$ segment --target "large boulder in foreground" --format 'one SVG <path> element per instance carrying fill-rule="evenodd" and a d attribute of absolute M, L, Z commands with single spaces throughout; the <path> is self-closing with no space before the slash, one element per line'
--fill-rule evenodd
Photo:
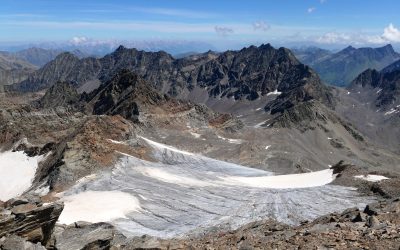
<path fill-rule="evenodd" d="M 54 203 L 47 205 L 31 203 L 21 200 L 21 202 L 14 201 L 7 206 L 8 202 L 7 201 L 5 209 L 0 209 L 0 239 L 4 236 L 15 235 L 19 236 L 31 242 L 36 243 L 40 242 L 45 246 L 51 237 L 55 224 L 59 217 L 63 209 L 63 205 L 59 203 Z"/>

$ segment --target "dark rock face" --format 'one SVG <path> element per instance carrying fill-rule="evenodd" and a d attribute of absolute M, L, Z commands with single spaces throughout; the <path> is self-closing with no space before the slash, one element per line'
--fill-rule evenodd
<path fill-rule="evenodd" d="M 40 242 L 44 245 L 49 241 L 55 224 L 63 209 L 63 205 L 56 203 L 46 205 L 31 203 L 20 204 L 16 203 L 10 203 L 0 215 L 0 237 L 11 235 L 18 235 L 32 242 Z"/>
<path fill-rule="evenodd" d="M 397 61 L 393 63 L 381 70 L 382 73 L 387 73 L 400 70 L 400 60 Z"/>
<path fill-rule="evenodd" d="M 151 85 L 136 74 L 128 70 L 122 70 L 109 81 L 104 84 L 99 88 L 83 98 L 88 103 L 87 108 L 92 113 L 96 115 L 119 115 L 126 119 L 139 123 L 139 117 L 142 113 L 151 114 L 155 116 L 163 117 L 165 115 L 174 115 L 177 113 L 186 113 L 185 119 L 197 120 L 206 122 L 215 127 L 231 130 L 239 130 L 243 125 L 239 120 L 235 119 L 230 115 L 225 115 L 213 112 L 207 107 L 182 100 L 178 100 L 161 93 L 154 89 Z"/>
<path fill-rule="evenodd" d="M 86 58 L 81 60 L 69 53 L 62 54 L 32 75 L 27 80 L 15 85 L 14 88 L 21 91 L 33 91 L 49 87 L 57 81 L 67 81 L 78 87 L 82 86 L 88 82 L 98 80 L 105 83 L 111 80 L 112 76 L 124 69 L 129 69 L 141 76 L 154 87 L 161 92 L 169 94 L 174 97 L 186 98 L 188 94 L 196 87 L 206 89 L 210 97 L 225 96 L 229 98 L 254 100 L 276 90 L 283 93 L 278 104 L 273 107 L 274 112 L 279 112 L 283 109 L 296 103 L 313 99 L 317 99 L 328 105 L 332 105 L 332 99 L 329 93 L 329 89 L 323 86 L 317 75 L 308 67 L 300 63 L 288 49 L 282 48 L 276 49 L 269 44 L 258 47 L 253 46 L 237 51 L 228 51 L 220 54 L 210 53 L 203 54 L 199 56 L 180 59 L 176 59 L 164 52 L 146 52 L 133 49 L 127 49 L 121 46 L 114 52 L 100 59 Z"/>
<path fill-rule="evenodd" d="M 380 48 L 361 48 L 357 49 L 351 46 L 348 47 L 336 53 L 318 58 L 313 61 L 301 61 L 311 66 L 320 75 L 322 80 L 332 85 L 339 86 L 346 86 L 350 84 L 352 80 L 365 70 L 369 68 L 380 70 L 394 62 L 400 59 L 400 54 L 396 53 L 391 45 L 387 45 Z"/>
<path fill-rule="evenodd" d="M 71 84 L 64 82 L 58 82 L 54 85 L 53 85 L 37 103 L 40 108 L 45 108 L 66 107 L 76 105 L 78 104 L 80 97 L 80 96 L 77 91 Z"/>
<path fill-rule="evenodd" d="M 137 120 L 139 113 L 139 103 L 145 105 L 158 105 L 165 101 L 167 97 L 160 94 L 142 79 L 137 75 L 127 70 L 123 70 L 116 74 L 113 79 L 112 79 L 93 92 L 88 97 L 88 102 L 93 105 L 93 113 L 97 115 L 105 114 L 114 115 L 118 114 L 127 119 Z"/>
<path fill-rule="evenodd" d="M 271 121 L 270 126 L 280 127 L 284 127 L 289 128 L 294 126 L 304 131 L 308 129 L 313 129 L 315 125 L 310 123 L 313 121 L 325 123 L 329 118 L 332 120 L 338 120 L 332 115 L 328 116 L 329 113 L 327 109 L 323 109 L 314 103 L 310 101 L 296 105 L 286 109 L 280 114 Z"/>
<path fill-rule="evenodd" d="M 377 92 L 378 95 L 374 101 L 377 107 L 386 107 L 394 103 L 399 100 L 400 94 L 400 70 L 395 71 L 379 72 L 375 70 L 368 69 L 362 73 L 354 80 L 349 88 L 352 89 L 360 86 L 364 88 L 374 89 L 379 88 Z"/>

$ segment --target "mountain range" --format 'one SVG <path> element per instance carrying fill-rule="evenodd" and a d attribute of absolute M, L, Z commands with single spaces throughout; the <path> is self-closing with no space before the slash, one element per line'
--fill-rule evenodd
<path fill-rule="evenodd" d="M 387 45 L 380 48 L 355 48 L 350 46 L 338 52 L 334 53 L 316 48 L 309 48 L 294 50 L 295 55 L 304 63 L 312 67 L 320 76 L 322 80 L 328 84 L 336 86 L 347 86 L 361 73 L 369 68 L 373 69 L 380 70 L 400 59 L 400 54 L 394 51 L 393 47 L 391 45 Z"/>
<path fill-rule="evenodd" d="M 203 102 L 210 98 L 232 98 L 236 100 L 254 100 L 262 97 L 266 97 L 275 91 L 284 93 L 270 108 L 272 112 L 282 111 L 283 107 L 291 107 L 294 103 L 312 99 L 316 99 L 330 106 L 333 101 L 330 97 L 328 88 L 322 85 L 317 75 L 308 67 L 300 63 L 290 51 L 284 48 L 275 49 L 270 44 L 257 47 L 253 46 L 237 51 L 229 51 L 217 54 L 211 52 L 179 59 L 175 59 L 170 55 L 164 52 L 147 52 L 130 49 L 121 46 L 114 52 L 102 58 L 86 58 L 80 59 L 70 53 L 63 53 L 31 75 L 23 82 L 13 85 L 14 90 L 25 91 L 35 91 L 47 88 L 58 81 L 68 81 L 81 91 L 95 89 L 102 82 L 108 81 L 114 74 L 123 69 L 129 69 L 142 76 L 158 90 L 174 97 L 191 99 L 191 93 L 204 92 L 208 96 Z"/>

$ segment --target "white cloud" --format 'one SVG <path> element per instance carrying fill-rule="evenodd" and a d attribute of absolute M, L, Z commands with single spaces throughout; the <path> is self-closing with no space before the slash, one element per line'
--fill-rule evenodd
<path fill-rule="evenodd" d="M 386 27 L 385 27 L 382 35 L 374 35 L 362 33 L 347 33 L 329 32 L 317 38 L 316 42 L 324 44 L 356 44 L 360 45 L 367 44 L 375 44 L 396 43 L 400 43 L 400 30 L 396 28 L 393 24 L 390 24 Z"/>
<path fill-rule="evenodd" d="M 320 0 L 320 3 L 323 4 L 328 0 Z"/>
<path fill-rule="evenodd" d="M 317 38 L 318 43 L 329 44 L 344 43 L 352 41 L 350 35 L 343 33 L 331 32 L 329 32 Z"/>
<path fill-rule="evenodd" d="M 86 37 L 82 37 L 84 36 L 80 37 L 73 37 L 70 41 L 72 44 L 77 45 L 85 43 L 89 41 L 90 40 Z"/>
<path fill-rule="evenodd" d="M 389 26 L 384 29 L 384 33 L 382 34 L 382 38 L 390 42 L 400 42 L 400 30 L 395 27 L 394 26 L 391 22 L 389 25 Z"/>
<path fill-rule="evenodd" d="M 307 9 L 307 12 L 310 13 L 314 12 L 316 9 L 316 7 L 311 7 Z"/>
<path fill-rule="evenodd" d="M 383 44 L 388 42 L 390 42 L 378 35 L 371 35 L 360 33 L 343 33 L 333 32 L 329 32 L 321 36 L 316 39 L 316 42 L 323 44 L 353 44 L 357 45 L 374 44 Z"/>
<path fill-rule="evenodd" d="M 253 23 L 253 29 L 256 30 L 260 30 L 265 32 L 266 31 L 269 29 L 270 29 L 270 25 L 265 22 L 265 21 L 260 20 Z"/>
<path fill-rule="evenodd" d="M 227 36 L 234 33 L 234 30 L 232 28 L 219 26 L 215 26 L 215 31 L 218 35 L 226 37 Z"/>

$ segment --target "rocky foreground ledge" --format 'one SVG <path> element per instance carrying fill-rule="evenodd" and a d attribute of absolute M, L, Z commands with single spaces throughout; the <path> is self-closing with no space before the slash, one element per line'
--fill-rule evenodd
<path fill-rule="evenodd" d="M 63 225 L 55 225 L 55 221 L 63 206 L 59 204 L 37 206 L 31 203 L 20 204 L 24 200 L 17 200 L 2 210 L 0 220 L 0 248 L 9 250 L 22 249 L 38 250 L 43 249 L 155 249 L 163 250 L 172 249 L 400 249 L 400 199 L 389 199 L 368 205 L 362 210 L 355 208 L 348 209 L 340 213 L 333 213 L 319 218 L 311 222 L 304 221 L 300 226 L 293 227 L 270 220 L 261 221 L 248 224 L 236 230 L 221 232 L 212 232 L 206 235 L 191 238 L 175 239 L 160 239 L 148 236 L 127 238 L 117 231 L 113 226 L 106 223 L 92 223 L 78 222 L 67 226 Z"/>

